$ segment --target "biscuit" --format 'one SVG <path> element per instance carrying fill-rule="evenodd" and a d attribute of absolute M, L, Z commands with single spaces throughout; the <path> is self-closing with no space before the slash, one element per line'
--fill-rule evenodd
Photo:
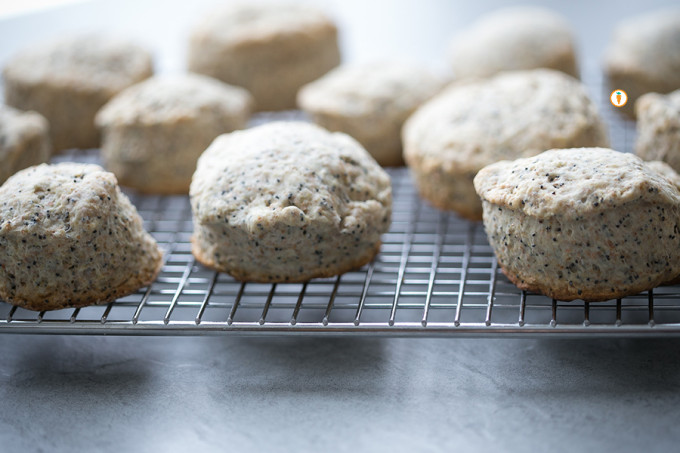
<path fill-rule="evenodd" d="M 359 267 L 373 259 L 379 249 L 381 234 L 387 232 L 390 222 L 392 198 L 389 176 L 355 140 L 343 133 L 331 133 L 315 125 L 301 122 L 276 122 L 218 137 L 199 159 L 190 192 L 194 223 L 192 250 L 195 257 L 206 266 L 228 273 L 242 281 L 269 282 L 303 282 L 312 278 L 333 276 Z"/>
<path fill-rule="evenodd" d="M 634 106 L 637 99 L 644 94 L 650 92 L 667 93 L 680 88 L 680 16 L 680 9 L 662 10 L 631 18 L 622 22 L 616 27 L 605 56 L 605 71 L 609 80 L 610 89 L 623 89 L 628 97 L 627 104 L 617 109 L 629 116 L 634 116 L 635 112 Z"/>
<path fill-rule="evenodd" d="M 153 281 L 162 266 L 161 253 L 154 239 L 144 231 L 141 217 L 125 195 L 120 192 L 114 175 L 95 165 L 66 163 L 54 165 L 43 164 L 23 170 L 10 177 L 0 189 L 0 300 L 31 310 L 46 310 L 106 303 L 131 293 Z"/>
<path fill-rule="evenodd" d="M 128 88 L 117 95 L 103 107 L 96 117 L 96 125 L 102 129 L 102 158 L 106 168 L 114 173 L 120 183 L 146 193 L 187 193 L 198 158 L 215 137 L 223 133 L 246 127 L 253 99 L 244 89 L 227 85 L 214 79 L 198 75 L 184 75 L 169 77 L 155 77 Z"/>
<path fill-rule="evenodd" d="M 539 69 L 500 74 L 489 79 L 456 83 L 421 106 L 406 122 L 403 131 L 404 155 L 421 196 L 440 209 L 453 210 L 464 217 L 473 220 L 482 220 L 482 206 L 472 184 L 475 174 L 484 166 L 499 160 L 530 156 L 552 148 L 564 148 L 588 146 L 608 146 L 606 128 L 595 106 L 578 80 L 555 70 Z"/>
<path fill-rule="evenodd" d="M 188 66 L 191 71 L 214 77 L 228 83 L 246 88 L 255 97 L 257 111 L 296 109 L 296 94 L 301 86 L 318 78 L 340 63 L 340 55 L 337 40 L 337 28 L 325 14 L 309 6 L 290 4 L 259 4 L 236 3 L 213 12 L 195 27 L 190 37 Z"/>
<path fill-rule="evenodd" d="M 637 137 L 635 147 L 635 153 L 645 160 L 658 160 L 668 163 L 675 171 L 680 171 L 680 89 L 666 95 L 662 95 L 654 93 L 648 93 L 639 98 L 636 103 L 637 127 Z"/>
<path fill-rule="evenodd" d="M 99 35 L 80 35 L 54 40 L 25 49 L 6 64 L 3 73 L 5 85 L 5 99 L 8 104 L 23 110 L 34 110 L 46 117 L 50 125 L 50 139 L 56 152 L 72 148 L 94 148 L 99 146 L 99 135 L 94 123 L 95 114 L 111 97 L 123 89 L 152 75 L 152 64 L 150 54 L 133 43 Z"/>
<path fill-rule="evenodd" d="M 475 187 L 483 202 L 485 228 L 489 241 L 504 272 L 519 288 L 541 293 L 556 299 L 599 301 L 629 296 L 675 280 L 680 276 L 680 195 L 676 185 L 635 156 L 601 148 L 549 150 L 537 156 L 492 164 L 481 170 L 474 179 Z"/>
<path fill-rule="evenodd" d="M 404 122 L 417 107 L 438 92 L 443 86 L 443 81 L 425 69 L 415 65 L 392 63 L 375 63 L 359 65 L 342 66 L 333 70 L 319 79 L 303 87 L 298 94 L 298 105 L 311 117 L 314 122 L 327 129 L 346 133 L 359 141 L 382 166 L 397 166 L 403 164 L 401 137 L 401 129 Z"/>
<path fill-rule="evenodd" d="M 680 190 L 680 175 L 671 167 L 667 163 L 660 161 L 651 161 L 646 163 L 648 167 L 660 174 L 666 178 Z"/>
<path fill-rule="evenodd" d="M 51 154 L 51 148 L 48 135 L 49 126 L 45 118 L 36 112 L 25 112 L 17 110 L 8 106 L 0 105 L 0 185 L 16 172 L 27 167 L 48 161 Z"/>
<path fill-rule="evenodd" d="M 511 7 L 497 10 L 479 19 L 453 39 L 450 46 L 450 58 L 456 79 L 479 78 L 488 77 L 502 71 L 544 68 L 559 70 L 575 77 L 579 75 L 575 53 L 574 39 L 568 23 L 561 16 L 547 9 L 536 7 Z"/>

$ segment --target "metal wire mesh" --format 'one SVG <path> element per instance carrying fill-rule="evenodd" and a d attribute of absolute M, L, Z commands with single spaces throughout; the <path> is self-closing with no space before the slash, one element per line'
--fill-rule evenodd
<path fill-rule="evenodd" d="M 390 231 L 384 235 L 382 249 L 374 262 L 358 270 L 331 279 L 317 279 L 304 284 L 267 284 L 241 283 L 224 274 L 216 273 L 197 264 L 190 252 L 191 215 L 188 197 L 130 196 L 151 232 L 165 251 L 166 262 L 156 282 L 149 287 L 107 305 L 36 313 L 0 303 L 0 332 L 31 333 L 194 335 L 207 334 L 310 334 L 420 336 L 583 336 L 680 335 L 680 286 L 663 287 L 635 296 L 601 303 L 562 302 L 518 290 L 500 271 L 481 225 L 462 220 L 455 215 L 438 211 L 418 198 L 406 169 L 390 170 L 394 192 L 393 220 Z M 607 90 L 596 75 L 590 79 L 593 94 L 610 126 L 613 148 L 631 152 L 635 124 L 623 120 L 601 101 L 609 99 Z M 92 151 L 62 158 L 96 162 L 97 154 Z"/>

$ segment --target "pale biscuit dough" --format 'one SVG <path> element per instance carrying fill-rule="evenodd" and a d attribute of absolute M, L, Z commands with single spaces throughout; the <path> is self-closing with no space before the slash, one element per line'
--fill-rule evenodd
<path fill-rule="evenodd" d="M 637 138 L 635 146 L 635 154 L 646 160 L 659 160 L 667 163 L 677 171 L 680 171 L 680 89 L 666 95 L 662 95 L 655 93 L 648 93 L 639 98 L 636 104 L 637 122 Z"/>
<path fill-rule="evenodd" d="M 611 89 L 622 89 L 627 93 L 628 100 L 625 106 L 617 109 L 630 116 L 635 114 L 635 102 L 639 97 L 648 92 L 667 93 L 680 88 L 680 8 L 657 11 L 628 19 L 622 22 L 617 26 L 605 55 L 605 68 Z"/>
<path fill-rule="evenodd" d="M 51 148 L 48 135 L 49 126 L 45 118 L 36 112 L 25 112 L 17 110 L 8 106 L 0 105 L 0 185 L 12 175 L 18 171 L 33 165 L 47 162 L 51 153 Z"/>
<path fill-rule="evenodd" d="M 680 175 L 671 167 L 667 163 L 660 161 L 652 161 L 650 162 L 646 162 L 647 166 L 668 179 L 671 183 L 675 185 L 680 189 Z"/>
<path fill-rule="evenodd" d="M 72 148 L 94 148 L 99 146 L 99 135 L 94 123 L 95 114 L 111 97 L 123 89 L 152 75 L 151 56 L 147 51 L 128 41 L 101 35 L 86 34 L 53 40 L 26 49 L 9 61 L 3 71 L 5 86 L 5 101 L 10 105 L 23 110 L 35 110 L 46 117 L 50 125 L 50 138 L 55 150 L 60 151 Z"/>
<path fill-rule="evenodd" d="M 575 77 L 579 75 L 576 59 L 574 39 L 570 28 L 566 20 L 554 12 L 544 8 L 524 6 L 499 9 L 482 17 L 454 38 L 450 48 L 450 57 L 455 77 L 459 79 L 488 77 L 502 71 L 544 68 L 559 70 Z"/>
<path fill-rule="evenodd" d="M 214 79 L 203 76 L 190 75 L 154 77 L 124 90 L 107 103 L 96 116 L 96 123 L 103 131 L 102 158 L 106 168 L 116 175 L 120 183 L 146 193 L 187 193 L 198 158 L 215 137 L 223 133 L 245 128 L 250 114 L 252 98 L 244 89 L 227 85 Z"/>
<path fill-rule="evenodd" d="M 606 128 L 595 106 L 578 80 L 555 70 L 540 69 L 505 73 L 489 79 L 454 84 L 419 108 L 406 122 L 403 131 L 405 159 L 411 170 L 420 194 L 439 209 L 452 210 L 471 220 L 482 220 L 482 206 L 472 184 L 475 174 L 484 166 L 500 160 L 535 155 L 548 149 L 590 146 L 608 146 Z"/>
<path fill-rule="evenodd" d="M 161 253 L 154 239 L 144 230 L 141 217 L 125 195 L 120 192 L 114 175 L 95 165 L 65 163 L 54 165 L 43 164 L 17 172 L 0 189 L 0 300 L 32 310 L 46 310 L 106 303 L 133 292 L 153 282 L 162 264 Z"/>
<path fill-rule="evenodd" d="M 296 94 L 300 87 L 318 78 L 340 63 L 336 26 L 325 14 L 310 6 L 291 4 L 274 4 L 242 3 L 236 2 L 211 13 L 194 28 L 190 38 L 188 67 L 191 71 L 211 76 L 230 84 L 244 87 L 255 97 L 257 111 L 295 109 Z"/>
<path fill-rule="evenodd" d="M 193 179 L 190 192 L 194 223 L 192 250 L 198 260 L 209 267 L 229 273 L 239 280 L 265 282 L 301 282 L 317 277 L 329 277 L 354 269 L 370 261 L 379 250 L 381 234 L 387 232 L 390 222 L 392 200 L 390 178 L 362 147 L 350 137 L 341 133 L 331 133 L 315 125 L 299 122 L 278 122 L 219 136 L 200 158 Z"/>
<path fill-rule="evenodd" d="M 403 165 L 401 134 L 401 129 L 404 122 L 417 107 L 437 93 L 443 86 L 443 80 L 422 67 L 413 64 L 384 62 L 359 65 L 342 66 L 333 70 L 319 79 L 303 87 L 298 94 L 298 105 L 309 114 L 314 122 L 327 129 L 346 133 L 361 143 L 382 166 Z"/>
<path fill-rule="evenodd" d="M 537 156 L 492 164 L 481 170 L 475 178 L 475 187 L 483 202 L 485 228 L 491 245 L 505 274 L 521 289 L 539 292 L 556 299 L 598 301 L 624 297 L 674 281 L 680 276 L 680 193 L 676 184 L 633 155 L 600 148 L 549 150 Z"/>

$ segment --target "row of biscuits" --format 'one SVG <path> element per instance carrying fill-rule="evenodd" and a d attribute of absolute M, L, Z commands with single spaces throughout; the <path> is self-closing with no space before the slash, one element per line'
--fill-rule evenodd
<path fill-rule="evenodd" d="M 300 282 L 342 273 L 370 262 L 379 251 L 381 236 L 389 229 L 391 209 L 390 178 L 357 142 L 343 133 L 332 133 L 311 124 L 290 122 L 270 124 L 219 136 L 201 157 L 190 189 L 194 226 L 191 251 L 200 263 L 248 282 Z M 498 162 L 483 168 L 473 180 L 483 204 L 484 225 L 503 271 L 517 286 L 564 300 L 579 298 L 593 301 L 624 297 L 680 278 L 680 176 L 662 162 L 646 164 L 636 156 L 596 147 L 547 151 L 530 158 Z M 0 298 L 28 309 L 43 310 L 108 302 L 151 283 L 162 266 L 162 255 L 152 237 L 143 230 L 141 217 L 116 184 L 115 176 L 94 165 L 77 164 L 39 165 L 18 172 L 0 187 Z"/>
<path fill-rule="evenodd" d="M 217 138 L 201 158 L 191 191 L 195 225 L 193 251 L 200 262 L 248 281 L 299 281 L 340 273 L 366 263 L 378 252 L 380 234 L 388 229 L 391 200 L 388 177 L 354 140 L 302 124 L 278 124 Z M 533 155 L 552 147 L 607 146 L 606 132 L 595 110 L 577 80 L 552 70 L 532 70 L 498 75 L 487 80 L 459 82 L 435 96 L 443 83 L 423 72 L 396 65 L 367 68 L 340 68 L 299 91 L 298 100 L 319 123 L 331 129 L 347 128 L 347 117 L 353 120 L 351 134 L 379 157 L 401 155 L 399 135 L 403 121 L 423 102 L 435 95 L 408 120 L 404 129 L 405 154 L 423 196 L 444 209 L 453 209 L 474 220 L 481 217 L 481 203 L 472 188 L 472 178 L 482 166 L 502 159 Z M 112 197 L 122 205 L 113 204 L 103 216 L 94 212 L 102 191 L 84 185 L 86 192 L 64 198 L 59 187 L 72 178 L 75 185 L 89 173 L 105 174 L 97 169 L 36 167 L 18 175 L 3 186 L 3 219 L 0 225 L 12 257 L 0 264 L 7 277 L 3 298 L 34 309 L 80 306 L 85 300 L 105 302 L 122 294 L 115 289 L 135 290 L 127 286 L 97 287 L 111 269 L 105 259 L 114 257 L 126 238 L 142 251 L 151 238 L 135 230 L 144 239 L 116 236 L 120 210 L 139 224 L 137 213 L 130 214 L 123 194 Z M 186 76 L 174 79 L 152 79 L 126 89 L 109 101 L 96 117 L 104 132 L 103 158 L 121 181 L 145 191 L 186 191 L 197 157 L 218 133 L 243 128 L 253 101 L 247 91 L 200 76 Z M 115 270 L 140 286 L 149 283 L 158 270 L 160 253 L 142 253 L 148 260 Z M 290 17 L 278 10 L 277 16 L 255 20 L 258 44 L 272 40 L 271 30 L 282 24 L 290 26 Z M 73 271 L 69 288 L 95 288 L 67 299 L 57 297 L 53 285 L 64 266 Z M 54 236 L 89 240 L 79 244 L 47 240 L 61 247 L 45 255 L 51 259 L 34 259 L 50 248 L 45 242 L 33 243 L 33 239 Z M 215 25 L 212 29 L 218 46 L 235 38 Z M 83 268 L 63 258 L 73 248 L 79 250 Z M 119 242 L 96 242 L 104 229 Z M 50 292 L 31 286 L 31 275 L 41 277 L 33 280 L 50 288 Z M 55 231 L 40 229 L 60 218 Z M 109 221 L 105 226 L 92 224 L 92 217 Z M 258 69 L 246 79 L 254 79 L 265 71 Z M 79 198 L 90 201 L 70 207 Z M 71 213 L 85 222 L 71 222 Z M 195 136 L 205 129 L 208 139 Z M 52 184 L 56 171 L 60 184 Z M 500 255 L 501 266 L 511 275 Z M 27 206 L 35 211 L 27 217 Z M 131 230 L 124 224 L 120 233 Z"/>
<path fill-rule="evenodd" d="M 191 251 L 201 263 L 245 281 L 270 282 L 296 282 L 343 273 L 369 262 L 379 252 L 381 235 L 390 227 L 392 201 L 390 177 L 360 145 L 346 134 L 330 132 L 306 122 L 276 122 L 219 136 L 201 156 L 191 187 L 191 201 L 194 223 Z M 125 194 L 120 191 L 115 176 L 96 165 L 72 163 L 43 164 L 20 171 L 8 179 L 0 188 L 0 299 L 33 310 L 45 310 L 109 302 L 152 283 L 162 266 L 162 253 L 154 240 L 143 228 L 142 219 Z"/>
<path fill-rule="evenodd" d="M 316 123 L 331 130 L 345 132 L 357 139 L 384 166 L 403 164 L 400 128 L 414 110 L 442 89 L 446 81 L 415 65 L 376 63 L 335 67 L 340 63 L 336 26 L 327 16 L 313 8 L 294 5 L 234 4 L 209 15 L 195 27 L 190 39 L 188 70 L 218 79 L 224 84 L 221 103 L 230 104 L 226 113 L 207 100 L 215 94 L 217 82 L 199 82 L 196 77 L 175 77 L 171 83 L 162 78 L 128 94 L 127 88 L 153 75 L 150 52 L 128 41 L 94 35 L 76 36 L 29 48 L 9 61 L 3 70 L 6 102 L 17 109 L 37 111 L 48 119 L 50 141 L 55 149 L 103 147 L 105 165 L 116 173 L 122 183 L 146 192 L 187 192 L 192 167 L 201 151 L 220 133 L 242 128 L 253 110 L 302 108 Z M 452 39 L 450 56 L 455 82 L 486 78 L 503 71 L 548 68 L 578 77 L 578 64 L 572 32 L 564 19 L 549 10 L 533 7 L 517 7 L 498 10 L 479 19 Z M 631 110 L 637 97 L 647 92 L 666 93 L 679 88 L 677 40 L 680 33 L 680 12 L 673 10 L 653 13 L 622 23 L 616 30 L 606 56 L 606 72 L 613 85 L 628 92 L 630 102 L 623 108 Z M 95 116 L 105 104 L 114 100 L 125 91 L 126 101 L 118 100 L 128 114 Z M 167 181 L 167 188 L 152 181 L 138 182 L 142 170 L 154 179 Z M 154 156 L 162 155 L 174 164 L 157 169 Z M 227 85 L 237 86 L 250 93 L 234 94 L 238 89 Z M 172 115 L 158 110 L 179 110 Z"/>

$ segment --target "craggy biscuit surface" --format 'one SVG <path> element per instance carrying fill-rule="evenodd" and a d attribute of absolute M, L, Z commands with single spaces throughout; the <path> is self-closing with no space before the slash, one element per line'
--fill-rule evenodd
<path fill-rule="evenodd" d="M 95 165 L 66 163 L 54 165 L 43 164 L 23 170 L 8 179 L 0 190 L 0 300 L 32 310 L 46 310 L 106 303 L 133 292 L 153 282 L 162 264 L 161 253 L 154 239 L 144 230 L 141 217 L 125 195 L 120 192 L 114 175 Z"/>
<path fill-rule="evenodd" d="M 601 148 L 549 150 L 537 156 L 492 164 L 481 170 L 475 178 L 475 187 L 483 202 L 485 228 L 490 243 L 505 274 L 521 289 L 536 291 L 557 299 L 598 301 L 624 297 L 676 280 L 680 274 L 680 193 L 675 182 L 635 156 Z"/>
<path fill-rule="evenodd" d="M 389 228 L 392 202 L 390 178 L 356 141 L 343 133 L 331 133 L 315 125 L 297 122 L 278 122 L 219 136 L 200 158 L 193 179 L 190 192 L 194 223 L 192 250 L 199 261 L 208 266 L 231 274 L 239 280 L 267 282 L 296 282 L 343 273 L 366 263 L 374 257 L 380 246 L 380 236 Z"/>
<path fill-rule="evenodd" d="M 421 106 L 406 122 L 403 129 L 404 157 L 411 170 L 420 194 L 438 208 L 455 211 L 464 217 L 481 221 L 482 211 L 481 203 L 471 182 L 475 175 L 484 166 L 500 160 L 531 156 L 552 148 L 565 148 L 589 146 L 608 146 L 606 128 L 595 106 L 578 80 L 555 70 L 539 69 L 505 73 L 486 80 L 456 83 Z"/>

